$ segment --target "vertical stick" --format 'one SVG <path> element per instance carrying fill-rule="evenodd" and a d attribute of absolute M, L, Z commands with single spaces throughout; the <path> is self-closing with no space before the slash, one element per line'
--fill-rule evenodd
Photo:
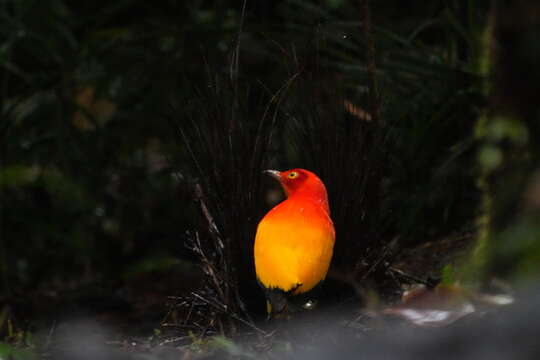
<path fill-rule="evenodd" d="M 364 37 L 367 49 L 367 65 L 368 73 L 370 105 L 371 109 L 370 110 L 372 118 L 377 127 L 380 123 L 380 108 L 379 95 L 376 78 L 375 46 L 374 45 L 373 35 L 371 25 L 371 17 L 369 4 L 369 0 L 363 0 L 363 21 Z"/>

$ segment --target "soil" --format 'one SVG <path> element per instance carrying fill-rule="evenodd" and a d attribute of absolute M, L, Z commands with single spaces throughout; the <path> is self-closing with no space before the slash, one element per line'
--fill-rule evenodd
<path fill-rule="evenodd" d="M 224 340 L 222 344 L 213 344 L 210 335 L 219 335 L 220 331 L 210 323 L 204 323 L 212 309 L 189 306 L 189 295 L 201 288 L 202 276 L 199 272 L 192 273 L 154 274 L 145 274 L 123 283 L 88 284 L 67 291 L 41 289 L 25 296 L 2 299 L 9 304 L 9 313 L 18 329 L 34 335 L 36 351 L 45 358 L 63 359 L 102 358 L 134 358 L 145 353 L 152 359 L 163 359 L 219 356 L 224 350 L 228 355 L 248 348 L 250 353 L 264 353 L 271 358 L 272 350 L 287 348 L 292 340 L 303 347 L 317 346 L 320 342 L 339 343 L 341 338 L 364 338 L 375 328 L 379 334 L 388 328 L 397 329 L 403 324 L 393 319 L 373 317 L 369 315 L 370 295 L 363 294 L 360 299 L 354 291 L 333 304 L 326 304 L 312 311 L 302 311 L 292 314 L 290 321 L 265 322 L 261 316 L 255 320 L 253 327 L 239 325 L 236 334 L 231 337 L 232 341 Z M 439 280 L 441 269 L 448 264 L 454 264 L 465 254 L 473 239 L 473 232 L 461 232 L 436 241 L 431 241 L 404 251 L 388 269 L 388 286 L 387 293 L 400 294 L 399 288 L 415 283 L 434 284 Z M 396 296 L 389 296 L 376 301 L 389 302 L 396 301 Z M 197 310 L 200 321 L 191 313 Z M 185 322 L 189 312 L 190 323 Z M 383 291 L 386 285 L 378 285 Z"/>

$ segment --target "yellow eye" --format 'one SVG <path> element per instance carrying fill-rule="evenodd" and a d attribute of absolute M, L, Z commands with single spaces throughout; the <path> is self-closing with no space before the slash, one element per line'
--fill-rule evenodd
<path fill-rule="evenodd" d="M 298 175 L 298 173 L 296 172 L 291 172 L 288 176 L 288 178 L 293 179 L 297 177 Z"/>

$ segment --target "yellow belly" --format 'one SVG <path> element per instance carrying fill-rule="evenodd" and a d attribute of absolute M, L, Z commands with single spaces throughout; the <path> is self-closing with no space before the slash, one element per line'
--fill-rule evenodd
<path fill-rule="evenodd" d="M 333 225 L 327 213 L 313 203 L 301 204 L 289 204 L 285 201 L 268 213 L 258 226 L 254 249 L 256 273 L 259 281 L 267 288 L 277 288 L 287 291 L 293 290 L 295 294 L 308 291 L 325 278 L 331 261 L 335 237 Z"/>

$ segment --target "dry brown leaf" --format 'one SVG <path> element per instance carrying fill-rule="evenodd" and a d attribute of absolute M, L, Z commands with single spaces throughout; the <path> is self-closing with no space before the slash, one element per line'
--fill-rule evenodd
<path fill-rule="evenodd" d="M 402 299 L 402 303 L 384 310 L 383 313 L 395 315 L 405 319 L 416 325 L 424 327 L 439 327 L 448 325 L 467 315 L 473 313 L 476 309 L 473 303 L 469 299 L 465 291 L 458 287 L 445 285 L 439 285 L 434 289 L 418 288 L 405 293 Z"/>

